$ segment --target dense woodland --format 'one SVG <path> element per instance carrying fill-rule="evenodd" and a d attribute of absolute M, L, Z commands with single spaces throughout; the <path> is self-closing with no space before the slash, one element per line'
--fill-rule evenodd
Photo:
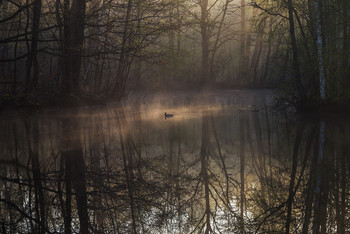
<path fill-rule="evenodd" d="M 350 110 L 350 40 L 350 4 L 349 0 L 90 0 L 0 0 L 0 109 L 21 107 L 15 111 L 0 111 L 0 233 L 258 233 L 350 233 L 350 172 L 349 115 L 325 112 L 315 115 L 300 115 L 295 110 L 323 109 Z M 275 90 L 252 91 L 247 88 L 271 88 Z M 269 106 L 273 102 L 278 103 L 282 110 Z M 66 108 L 37 108 L 33 107 L 70 106 Z"/>
<path fill-rule="evenodd" d="M 68 0 L 45 1 L 39 0 L 0 0 L 0 92 L 2 103 L 19 103 L 25 100 L 32 104 L 40 104 L 46 100 L 76 100 L 83 98 L 118 100 L 133 90 L 153 89 L 200 89 L 204 87 L 225 88 L 256 87 L 279 87 L 283 90 L 281 98 L 292 104 L 308 101 L 315 103 L 324 100 L 330 102 L 348 100 L 350 95 L 349 64 L 349 13 L 350 3 L 346 0 L 219 0 L 215 1 L 177 0 L 104 0 L 100 1 Z"/>

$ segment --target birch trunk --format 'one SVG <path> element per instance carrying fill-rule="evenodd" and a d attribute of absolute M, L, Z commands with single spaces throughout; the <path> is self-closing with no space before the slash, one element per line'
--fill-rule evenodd
<path fill-rule="evenodd" d="M 316 43 L 318 60 L 319 78 L 320 92 L 320 96 L 321 100 L 325 100 L 325 73 L 324 68 L 322 50 L 323 52 L 323 46 L 321 26 L 320 11 L 320 6 L 319 1 L 321 0 L 314 0 L 315 21 L 316 37 Z"/>

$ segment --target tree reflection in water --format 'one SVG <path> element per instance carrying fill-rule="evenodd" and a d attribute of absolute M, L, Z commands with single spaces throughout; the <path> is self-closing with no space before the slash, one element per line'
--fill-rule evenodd
<path fill-rule="evenodd" d="M 347 157 L 349 150 L 349 124 L 344 117 L 308 117 L 289 120 L 269 112 L 263 103 L 257 103 L 261 107 L 259 112 L 235 108 L 241 101 L 240 96 L 218 96 L 216 101 L 212 96 L 201 98 L 200 103 L 194 99 L 189 100 L 187 96 L 170 104 L 177 114 L 175 118 L 164 120 L 163 116 L 165 103 L 162 98 L 154 98 L 151 104 L 135 103 L 118 107 L 114 106 L 103 109 L 36 112 L 27 114 L 23 117 L 16 113 L 3 114 L 0 124 L 0 179 L 0 232 L 5 233 L 169 233 L 274 233 L 287 232 L 344 233 L 349 232 L 349 161 Z M 254 97 L 248 97 L 249 101 L 254 101 Z"/>

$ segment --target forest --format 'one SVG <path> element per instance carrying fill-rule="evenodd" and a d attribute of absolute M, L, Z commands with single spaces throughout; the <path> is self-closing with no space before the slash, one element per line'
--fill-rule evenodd
<path fill-rule="evenodd" d="M 0 0 L 0 233 L 63 233 L 67 234 L 144 233 L 174 234 L 259 233 L 350 233 L 350 81 L 349 0 L 44 0 Z"/>
<path fill-rule="evenodd" d="M 0 83 L 1 105 L 14 105 L 23 104 L 36 105 L 65 103 L 69 104 L 87 101 L 119 100 L 136 90 L 198 90 L 209 88 L 229 89 L 238 88 L 277 88 L 282 91 L 279 96 L 282 101 L 292 105 L 310 106 L 322 103 L 338 103 L 342 107 L 348 106 L 350 88 L 349 75 L 349 12 L 350 3 L 346 0 L 218 0 L 214 1 L 204 0 L 126 0 L 105 0 L 101 1 L 69 0 L 44 1 L 40 0 L 1 0 L 0 5 Z"/>

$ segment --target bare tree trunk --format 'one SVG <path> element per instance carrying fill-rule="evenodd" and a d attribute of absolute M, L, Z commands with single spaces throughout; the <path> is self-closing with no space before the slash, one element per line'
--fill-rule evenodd
<path fill-rule="evenodd" d="M 34 0 L 33 5 L 33 14 L 32 31 L 31 46 L 29 55 L 27 63 L 26 79 L 26 83 L 25 85 L 26 91 L 28 91 L 36 87 L 38 81 L 39 71 L 39 65 L 37 55 L 40 26 L 41 8 L 42 4 L 41 0 Z M 33 65 L 33 79 L 31 79 L 31 69 Z"/>
<path fill-rule="evenodd" d="M 58 42 L 59 52 L 59 56 L 57 64 L 58 69 L 55 78 L 56 76 L 57 81 L 56 85 L 59 86 L 59 81 L 61 82 L 62 75 L 64 75 L 65 66 L 64 59 L 65 52 L 64 49 L 64 41 L 63 22 L 62 17 L 60 12 L 61 4 L 61 0 L 56 0 L 55 3 L 55 15 L 58 27 L 58 34 L 60 41 Z M 64 9 L 63 13 L 66 14 L 65 12 L 66 10 Z M 62 81 L 65 82 L 66 79 L 62 79 L 64 80 Z M 66 1 L 68 0 L 65 0 L 65 4 L 66 6 Z M 64 85 L 64 83 L 62 85 L 63 87 Z M 66 17 L 65 14 L 64 17 Z"/>
<path fill-rule="evenodd" d="M 12 95 L 16 95 L 17 91 L 17 61 L 14 61 L 14 71 L 13 82 L 12 91 Z M 20 12 L 18 22 L 18 26 L 17 35 L 21 34 L 20 33 L 20 31 L 22 20 L 22 15 Z M 14 57 L 17 57 L 17 55 L 18 41 L 16 40 L 15 44 L 14 53 Z M 1 54 L 1 46 L 0 49 L 0 57 L 2 57 Z"/>
<path fill-rule="evenodd" d="M 349 58 L 348 60 L 349 54 L 349 44 L 348 40 L 349 28 L 349 15 L 348 10 L 349 6 L 349 2 L 348 0 L 344 0 L 342 1 L 343 5 L 343 31 L 343 44 L 342 57 L 343 81 L 343 88 L 346 89 L 342 92 L 346 92 L 346 90 L 349 90 L 350 83 L 348 78 L 350 74 L 349 69 Z"/>
<path fill-rule="evenodd" d="M 240 72 L 239 76 L 242 83 L 242 79 L 246 79 L 248 77 L 245 77 L 246 75 L 247 66 L 245 57 L 246 53 L 246 26 L 245 22 L 246 18 L 245 13 L 245 0 L 241 0 L 241 26 L 240 31 L 241 35 L 240 40 L 240 48 L 239 67 L 239 72 Z"/>
<path fill-rule="evenodd" d="M 209 46 L 208 21 L 208 0 L 202 0 L 200 1 L 201 15 L 200 21 L 201 35 L 201 40 L 202 38 L 201 45 L 202 53 L 201 72 L 201 79 L 203 83 L 204 83 L 208 82 L 209 78 Z"/>
<path fill-rule="evenodd" d="M 259 31 L 255 41 L 255 45 L 253 55 L 251 64 L 251 68 L 253 68 L 253 84 L 255 84 L 257 80 L 257 75 L 259 62 L 262 50 L 263 34 L 263 30 L 262 28 L 260 33 Z"/>
<path fill-rule="evenodd" d="M 3 0 L 2 4 L 0 4 L 0 8 L 1 6 L 2 8 L 0 12 L 0 20 L 5 19 L 6 17 L 8 5 L 8 0 Z M 0 40 L 1 40 L 6 38 L 6 32 L 7 30 L 5 24 L 0 24 Z M 6 52 L 7 48 L 6 44 L 2 43 L 0 43 L 0 58 L 4 58 L 6 56 Z M 6 72 L 6 66 L 3 64 L 1 64 L 0 71 L 1 74 L 5 74 Z M 27 5 L 28 7 L 28 4 Z"/>
<path fill-rule="evenodd" d="M 228 7 L 228 6 L 230 2 L 229 0 L 226 0 L 224 7 L 222 11 L 222 16 L 220 21 L 219 24 L 218 30 L 215 36 L 216 37 L 215 41 L 211 50 L 212 52 L 210 57 L 209 66 L 209 79 L 212 80 L 214 79 L 214 66 L 215 56 L 217 51 L 219 47 L 219 41 L 221 36 L 225 18 L 227 13 Z"/>
<path fill-rule="evenodd" d="M 270 61 L 271 58 L 270 58 L 272 47 L 270 39 L 269 38 L 268 45 L 268 50 L 265 61 L 263 72 L 263 74 L 261 78 L 260 83 L 264 85 L 266 83 L 267 79 L 268 72 Z"/>
<path fill-rule="evenodd" d="M 323 58 L 323 44 L 321 23 L 321 10 L 322 4 L 320 4 L 322 0 L 314 0 L 315 23 L 316 33 L 316 44 L 317 48 L 318 64 L 319 76 L 320 92 L 320 96 L 321 100 L 325 100 L 325 74 Z"/>
<path fill-rule="evenodd" d="M 127 77 L 127 72 L 128 68 L 127 67 L 129 66 L 128 61 L 129 53 L 125 50 L 127 50 L 127 42 L 128 36 L 130 29 L 130 22 L 132 6 L 133 2 L 132 0 L 128 0 L 127 8 L 126 10 L 125 23 L 123 31 L 122 41 L 120 54 L 118 64 L 117 70 L 116 81 L 114 88 L 111 95 L 116 97 L 119 99 L 123 96 L 125 92 L 125 88 Z"/>
<path fill-rule="evenodd" d="M 69 13 L 70 0 L 64 0 L 63 9 L 63 26 L 64 24 L 63 31 L 63 40 L 62 50 L 63 54 L 62 58 L 63 62 L 63 78 L 62 82 L 63 92 L 67 94 L 71 93 L 70 76 L 70 70 L 71 70 L 69 58 L 70 54 L 70 41 L 69 34 L 71 29 L 69 28 L 70 26 L 70 11 Z M 56 2 L 56 5 L 59 6 L 59 2 Z M 59 13 L 55 15 L 59 16 Z"/>
<path fill-rule="evenodd" d="M 180 58 L 181 40 L 181 30 L 179 27 L 176 31 L 176 53 L 175 70 L 175 74 L 178 80 L 183 79 L 181 78 L 180 77 L 180 68 L 179 70 L 180 64 Z M 180 6 L 179 2 L 176 2 L 176 8 L 177 22 L 175 22 L 179 25 L 181 25 L 180 10 Z"/>
<path fill-rule="evenodd" d="M 80 78 L 80 72 L 82 60 L 84 37 L 85 14 L 86 4 L 86 0 L 73 0 L 71 4 L 69 0 L 65 0 L 64 5 L 64 53 L 65 62 L 64 89 L 65 93 L 79 95 L 80 93 L 80 88 L 79 84 Z M 69 9 L 69 4 L 71 6 Z"/>
<path fill-rule="evenodd" d="M 293 71 L 292 69 L 293 74 L 293 78 L 295 79 L 297 91 L 300 97 L 303 99 L 305 98 L 305 94 L 303 86 L 301 81 L 300 68 L 298 57 L 298 52 L 296 39 L 293 12 L 294 9 L 292 0 L 288 0 L 287 5 L 288 3 L 288 12 L 289 18 L 288 16 L 289 24 L 289 30 L 291 38 L 292 48 L 292 63 Z"/>

